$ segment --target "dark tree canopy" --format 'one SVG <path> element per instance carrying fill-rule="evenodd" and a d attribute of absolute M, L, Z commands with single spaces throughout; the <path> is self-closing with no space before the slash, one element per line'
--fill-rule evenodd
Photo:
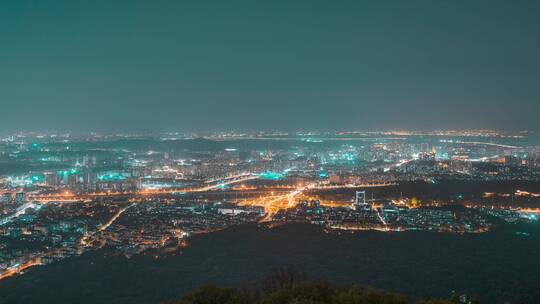
<path fill-rule="evenodd" d="M 430 299 L 418 301 L 411 301 L 404 296 L 398 294 L 385 292 L 369 288 L 363 288 L 355 287 L 343 288 L 324 282 L 310 282 L 304 281 L 293 284 L 284 285 L 269 292 L 258 293 L 234 288 L 221 288 L 214 286 L 205 286 L 187 295 L 181 299 L 166 304 L 246 304 L 250 303 L 263 304 L 462 304 L 474 304 L 479 302 L 473 300 L 454 297 L 450 299 Z"/>

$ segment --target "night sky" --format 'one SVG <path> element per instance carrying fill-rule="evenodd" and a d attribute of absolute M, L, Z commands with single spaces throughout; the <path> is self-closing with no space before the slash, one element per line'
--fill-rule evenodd
<path fill-rule="evenodd" d="M 68 129 L 75 131 L 125 131 L 296 130 L 484 128 L 540 130 L 540 1 L 434 1 L 293 1 L 155 1 L 66 1 L 1 1 L 0 8 L 0 131 Z"/>

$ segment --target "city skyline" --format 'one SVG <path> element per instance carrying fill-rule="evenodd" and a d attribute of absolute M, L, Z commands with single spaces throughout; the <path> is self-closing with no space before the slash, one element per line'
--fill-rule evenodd
<path fill-rule="evenodd" d="M 325 268 L 353 282 L 384 287 L 378 278 L 392 272 L 390 282 L 401 282 L 412 271 L 417 274 L 417 264 L 432 256 L 430 248 L 403 259 L 404 249 L 427 244 L 426 239 L 435 238 L 444 253 L 453 242 L 474 248 L 480 254 L 471 259 L 471 253 L 453 252 L 422 269 L 437 275 L 456 255 L 482 269 L 473 274 L 463 270 L 465 277 L 458 286 L 444 282 L 427 288 L 419 277 L 410 283 L 417 291 L 405 288 L 392 289 L 409 295 L 446 297 L 456 293 L 465 299 L 479 292 L 485 287 L 471 287 L 472 281 L 479 281 L 490 290 L 480 292 L 481 299 L 489 303 L 496 299 L 517 301 L 524 290 L 527 297 L 535 297 L 536 280 L 526 278 L 537 274 L 536 252 L 540 214 L 540 147 L 527 133 L 474 130 L 460 131 L 444 130 L 432 132 L 353 132 L 245 133 L 223 132 L 204 134 L 155 134 L 151 136 L 130 135 L 20 133 L 0 139 L 0 289 L 11 302 L 21 297 L 23 291 L 30 303 L 37 298 L 53 303 L 72 303 L 81 297 L 79 292 L 51 298 L 40 288 L 25 290 L 23 286 L 52 272 L 53 281 L 74 291 L 76 282 L 96 282 L 83 267 L 76 267 L 67 274 L 56 270 L 72 263 L 88 261 L 100 269 L 104 259 L 115 258 L 118 270 L 102 269 L 98 277 L 121 277 L 123 297 L 138 296 L 134 303 L 157 302 L 171 298 L 165 288 L 155 287 L 144 293 L 132 290 L 136 276 L 124 275 L 123 265 L 135 271 L 148 272 L 146 276 L 179 283 L 172 290 L 175 295 L 182 296 L 190 283 L 182 279 L 168 280 L 163 277 L 175 272 L 188 279 L 212 280 L 198 258 L 207 257 L 220 263 L 233 263 L 235 269 L 221 275 L 241 273 L 242 265 L 256 257 L 263 258 L 263 267 L 296 257 L 309 260 L 327 250 L 323 260 L 337 260 L 332 243 L 343 241 L 343 234 L 352 236 L 342 254 L 360 259 L 368 252 L 367 270 L 347 275 L 350 264 Z M 305 235 L 302 229 L 314 229 L 318 249 L 296 255 L 290 253 Z M 526 258 L 503 263 L 505 268 L 526 267 L 515 274 L 493 273 L 490 269 L 501 260 L 492 256 L 518 255 L 527 254 Z M 98 286 L 88 287 L 95 302 L 107 302 L 113 291 Z M 259 253 L 243 249 L 241 259 L 226 248 L 241 244 L 252 247 L 271 246 Z M 174 261 L 197 265 L 194 275 L 187 275 L 181 268 L 159 266 Z M 276 245 L 260 233 L 273 233 L 276 240 L 292 239 L 287 245 Z M 499 243 L 499 237 L 512 246 L 485 246 L 482 240 Z M 382 251 L 389 252 L 385 262 L 374 262 Z M 360 256 L 349 244 L 366 246 Z M 232 233 L 234 241 L 219 242 L 228 232 Z M 209 237 L 217 250 L 199 242 Z M 382 238 L 376 244 L 364 240 L 373 236 Z M 305 266 L 305 270 L 320 269 L 324 264 Z M 305 227 L 294 233 L 282 232 L 295 227 Z M 387 250 L 396 242 L 404 242 L 395 250 Z M 481 280 L 485 276 L 496 276 L 497 281 Z M 385 270 L 388 263 L 399 272 Z M 214 254 L 219 251 L 226 255 L 218 258 Z M 249 241 L 251 232 L 258 241 Z M 196 252 L 197 258 L 185 258 Z M 75 274 L 78 279 L 66 281 Z M 492 266 L 481 267 L 481 262 Z"/>

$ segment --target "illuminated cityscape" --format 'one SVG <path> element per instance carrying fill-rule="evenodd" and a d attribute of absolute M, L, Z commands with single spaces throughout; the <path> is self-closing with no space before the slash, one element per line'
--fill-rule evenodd
<path fill-rule="evenodd" d="M 0 1 L 0 253 L 0 304 L 540 304 L 540 21 L 540 1 L 520 0 L 257 1 L 81 0 L 30 1 Z"/>
<path fill-rule="evenodd" d="M 501 134 L 491 131 L 474 131 L 458 132 L 444 131 L 421 135 L 402 132 L 276 134 L 188 134 L 140 135 L 88 135 L 19 133 L 2 139 L 1 151 L 2 163 L 11 165 L 1 173 L 1 204 L 2 218 L 0 229 L 2 244 L 1 279 L 26 271 L 31 266 L 50 264 L 92 250 L 108 247 L 127 257 L 139 254 L 158 256 L 173 254 L 189 244 L 190 236 L 224 229 L 230 226 L 255 223 L 269 228 L 286 223 L 307 223 L 324 227 L 327 232 L 369 230 L 396 232 L 419 230 L 459 234 L 488 232 L 501 221 L 509 223 L 535 222 L 540 214 L 540 195 L 534 186 L 540 179 L 540 148 L 529 144 L 527 133 Z M 486 191 L 465 189 L 442 195 L 419 190 L 447 183 L 488 185 Z M 512 192 L 499 192 L 500 184 L 511 186 Z"/>

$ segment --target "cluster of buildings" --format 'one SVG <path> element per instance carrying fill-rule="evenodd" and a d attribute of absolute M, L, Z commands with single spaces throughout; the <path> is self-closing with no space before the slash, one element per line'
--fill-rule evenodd
<path fill-rule="evenodd" d="M 174 253 L 187 245 L 186 237 L 193 234 L 210 232 L 245 223 L 255 223 L 262 220 L 274 223 L 302 222 L 320 225 L 333 230 L 370 230 L 393 231 L 418 230 L 463 233 L 484 232 L 492 227 L 494 217 L 512 223 L 527 220 L 513 210 L 486 208 L 453 208 L 437 206 L 418 206 L 382 198 L 378 201 L 368 199 L 365 192 L 358 191 L 349 205 L 329 206 L 314 198 L 298 200 L 286 193 L 301 192 L 305 185 L 313 185 L 313 189 L 350 189 L 371 186 L 399 186 L 400 182 L 445 180 L 485 181 L 498 180 L 540 180 L 540 148 L 526 143 L 526 135 L 510 136 L 487 132 L 451 133 L 419 133 L 303 133 L 299 134 L 265 133 L 230 133 L 209 134 L 202 138 L 195 135 L 169 134 L 158 136 L 101 136 L 94 134 L 88 136 L 19 134 L 0 141 L 0 277 L 15 274 L 31 266 L 45 264 L 90 250 L 106 248 L 129 257 L 135 254 L 149 254 L 157 256 Z M 286 207 L 280 207 L 270 218 L 264 204 L 238 205 L 244 197 L 252 201 L 273 201 L 274 191 L 282 194 Z"/>
<path fill-rule="evenodd" d="M 355 199 L 350 206 L 338 207 L 324 207 L 316 200 L 300 203 L 294 208 L 281 210 L 273 217 L 273 221 L 308 223 L 322 225 L 330 229 L 349 230 L 365 230 L 398 231 L 418 230 L 457 233 L 477 233 L 489 231 L 493 222 L 488 218 L 492 215 L 477 209 L 450 207 L 411 207 L 401 204 L 397 204 L 392 201 L 367 201 L 365 191 L 357 191 Z M 513 213 L 508 215 L 513 217 Z"/>

